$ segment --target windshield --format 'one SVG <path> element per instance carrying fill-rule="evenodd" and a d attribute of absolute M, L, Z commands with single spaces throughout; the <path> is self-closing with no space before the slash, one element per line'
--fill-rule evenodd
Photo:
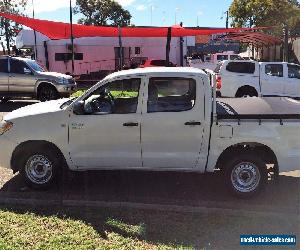
<path fill-rule="evenodd" d="M 40 72 L 45 72 L 46 70 L 35 61 L 31 60 L 29 60 L 25 62 L 35 71 Z"/>
<path fill-rule="evenodd" d="M 88 92 L 92 89 L 96 87 L 94 86 L 93 85 L 90 89 L 86 90 L 80 90 L 73 94 L 74 97 L 73 97 L 65 102 L 59 107 L 62 109 L 63 109 L 68 106 L 70 105 L 76 100 L 81 97 L 87 92 Z M 104 80 L 102 80 L 97 83 L 97 87 L 99 84 L 100 86 L 103 81 Z"/>

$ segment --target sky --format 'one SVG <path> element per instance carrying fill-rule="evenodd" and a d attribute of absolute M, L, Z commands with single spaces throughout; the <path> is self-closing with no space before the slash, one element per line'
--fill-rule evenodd
<path fill-rule="evenodd" d="M 171 0 L 117 0 L 121 5 L 131 13 L 132 17 L 131 23 L 137 26 L 170 26 L 175 24 L 175 19 L 177 24 L 183 22 L 183 26 L 190 27 L 196 26 L 205 27 L 225 27 L 226 19 L 226 15 L 224 12 L 228 10 L 232 0 Z M 69 22 L 69 0 L 28 0 L 28 5 L 26 11 L 25 11 L 28 16 L 32 16 L 32 1 L 34 2 L 35 14 L 36 18 L 56 21 Z M 74 15 L 74 22 L 76 22 L 81 15 Z M 74 6 L 76 1 L 72 0 Z"/>

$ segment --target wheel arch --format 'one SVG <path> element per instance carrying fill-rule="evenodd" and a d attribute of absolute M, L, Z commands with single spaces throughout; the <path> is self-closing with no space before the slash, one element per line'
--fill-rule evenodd
<path fill-rule="evenodd" d="M 38 96 L 39 90 L 42 88 L 40 87 L 46 86 L 50 86 L 56 89 L 55 85 L 51 82 L 49 81 L 44 80 L 37 82 L 36 87 L 36 96 Z"/>
<path fill-rule="evenodd" d="M 24 150 L 32 149 L 36 148 L 37 149 L 41 149 L 52 150 L 57 153 L 60 157 L 62 165 L 63 166 L 67 166 L 67 163 L 63 153 L 62 152 L 56 145 L 51 142 L 42 140 L 31 140 L 20 143 L 17 147 L 16 147 L 12 154 L 11 161 L 11 167 L 14 173 L 18 172 L 20 169 L 20 162 L 22 158 L 22 154 Z"/>
<path fill-rule="evenodd" d="M 268 146 L 260 143 L 254 142 L 246 142 L 244 143 L 240 143 L 233 145 L 230 146 L 224 150 L 218 158 L 215 168 L 216 169 L 220 169 L 222 172 L 224 165 L 221 163 L 226 162 L 226 161 L 234 152 L 234 154 L 247 153 L 247 152 L 252 153 L 254 152 L 258 154 L 263 156 L 262 158 L 266 163 L 267 164 L 274 164 L 274 171 L 276 175 L 279 173 L 279 169 L 278 162 L 276 155 L 272 149 Z"/>
<path fill-rule="evenodd" d="M 245 84 L 241 86 L 236 90 L 235 97 L 237 97 L 239 93 L 244 91 L 245 93 L 248 89 L 248 91 L 255 91 L 257 97 L 259 94 L 259 90 L 254 86 L 247 84 Z"/>

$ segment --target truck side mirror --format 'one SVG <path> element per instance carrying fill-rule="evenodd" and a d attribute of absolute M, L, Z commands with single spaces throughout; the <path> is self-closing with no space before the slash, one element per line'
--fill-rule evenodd
<path fill-rule="evenodd" d="M 77 115 L 83 115 L 85 114 L 84 105 L 84 101 L 77 101 L 79 102 L 75 102 L 73 106 L 73 113 Z"/>

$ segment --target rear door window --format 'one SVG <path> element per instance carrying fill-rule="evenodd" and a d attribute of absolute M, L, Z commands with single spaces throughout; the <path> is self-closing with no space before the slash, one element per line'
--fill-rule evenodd
<path fill-rule="evenodd" d="M 196 93 L 196 84 L 195 80 L 187 78 L 151 78 L 149 83 L 148 90 L 148 104 L 147 102 L 148 109 L 148 113 L 159 112 L 177 112 L 189 110 L 193 108 L 195 103 Z"/>
<path fill-rule="evenodd" d="M 0 73 L 8 73 L 8 59 L 0 59 Z"/>
<path fill-rule="evenodd" d="M 229 62 L 227 66 L 226 65 L 226 70 L 230 72 L 246 74 L 253 74 L 255 71 L 255 63 L 249 62 Z"/>
<path fill-rule="evenodd" d="M 271 76 L 279 77 L 283 77 L 283 65 L 281 64 L 267 64 L 265 67 L 265 74 Z"/>
<path fill-rule="evenodd" d="M 300 79 L 300 66 L 298 65 L 296 65 L 288 64 L 288 76 L 289 78 L 293 78 Z"/>

